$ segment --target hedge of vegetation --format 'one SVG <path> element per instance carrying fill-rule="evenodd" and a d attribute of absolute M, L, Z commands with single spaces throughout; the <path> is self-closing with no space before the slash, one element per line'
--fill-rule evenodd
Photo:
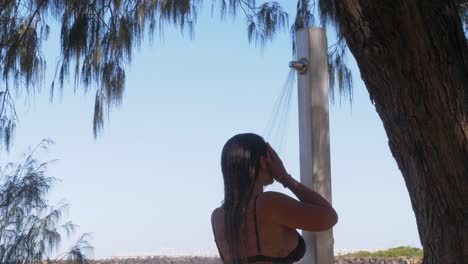
<path fill-rule="evenodd" d="M 405 247 L 401 246 L 403 247 L 397 247 L 385 250 L 378 251 L 374 252 L 364 251 L 360 251 L 353 253 L 342 255 L 342 257 L 353 257 L 357 258 L 368 257 L 386 257 L 384 258 L 391 257 L 422 257 L 423 255 L 423 250 L 418 248 L 410 247 L 405 246 Z"/>

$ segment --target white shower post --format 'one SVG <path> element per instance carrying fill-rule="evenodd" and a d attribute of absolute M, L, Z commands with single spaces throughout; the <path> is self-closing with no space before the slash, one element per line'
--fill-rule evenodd
<path fill-rule="evenodd" d="M 331 179 L 330 156 L 329 129 L 328 68 L 326 32 L 324 28 L 313 27 L 300 30 L 296 33 L 297 60 L 290 63 L 291 67 L 298 70 L 298 99 L 300 155 L 300 178 L 302 183 L 314 190 L 331 202 Z M 301 263 L 306 264 L 334 264 L 333 246 L 334 242 L 332 229 L 324 232 L 314 232 L 302 231 L 307 247 L 307 252 Z"/>

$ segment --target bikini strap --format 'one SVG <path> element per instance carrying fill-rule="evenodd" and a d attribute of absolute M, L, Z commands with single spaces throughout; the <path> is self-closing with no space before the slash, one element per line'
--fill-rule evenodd
<path fill-rule="evenodd" d="M 259 255 L 261 250 L 260 248 L 260 245 L 258 229 L 257 225 L 256 208 L 256 202 L 259 195 L 258 194 L 255 198 L 254 203 L 254 213 L 255 229 L 256 236 L 257 248 Z"/>
<path fill-rule="evenodd" d="M 224 260 L 222 253 L 219 246 L 218 242 L 216 238 L 215 226 L 214 221 L 214 217 L 216 210 L 214 211 L 213 212 L 211 216 L 211 221 L 213 232 L 213 234 L 216 246 L 218 250 L 221 260 Z"/>

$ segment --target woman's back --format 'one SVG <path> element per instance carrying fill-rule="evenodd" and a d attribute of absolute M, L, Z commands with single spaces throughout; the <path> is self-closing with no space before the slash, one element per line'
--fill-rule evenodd
<path fill-rule="evenodd" d="M 305 249 L 304 242 L 296 230 L 273 222 L 268 207 L 269 200 L 268 195 L 260 195 L 249 203 L 246 213 L 247 218 L 246 225 L 246 242 L 247 256 L 250 264 L 254 262 L 258 264 L 269 263 L 291 263 L 298 260 L 303 256 Z M 224 215 L 225 213 L 224 208 L 220 207 L 215 209 L 212 215 L 212 221 L 214 234 L 220 255 L 224 258 L 230 258 L 229 251 L 225 241 Z M 236 259 L 238 256 L 234 256 Z"/>

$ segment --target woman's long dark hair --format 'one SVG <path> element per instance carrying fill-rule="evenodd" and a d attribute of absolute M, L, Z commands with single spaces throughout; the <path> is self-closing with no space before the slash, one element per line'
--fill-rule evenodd
<path fill-rule="evenodd" d="M 267 147 L 266 143 L 262 137 L 258 135 L 250 133 L 236 135 L 227 141 L 222 151 L 221 161 L 221 165 L 224 181 L 224 193 L 225 193 L 223 206 L 225 213 L 224 221 L 226 240 L 229 252 L 229 258 L 224 260 L 228 263 L 247 263 L 246 254 L 246 220 L 247 218 L 246 211 L 253 192 L 258 175 L 260 158 L 267 155 Z"/>

